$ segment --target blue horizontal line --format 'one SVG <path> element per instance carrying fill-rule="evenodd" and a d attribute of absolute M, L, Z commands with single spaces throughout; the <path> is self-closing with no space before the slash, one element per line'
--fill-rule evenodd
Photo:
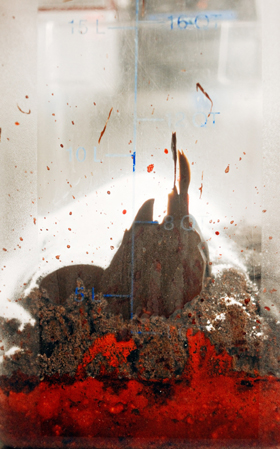
<path fill-rule="evenodd" d="M 109 157 L 133 157 L 133 155 L 131 154 L 120 154 L 115 153 L 111 154 L 107 154 L 104 156 Z"/>
<path fill-rule="evenodd" d="M 135 26 L 111 26 L 107 28 L 110 29 L 123 29 L 134 30 L 135 28 Z"/>
<path fill-rule="evenodd" d="M 141 121 L 163 121 L 166 119 L 160 118 L 139 118 L 136 120 Z"/>
<path fill-rule="evenodd" d="M 165 21 L 160 21 L 156 19 L 152 19 L 150 20 L 141 20 L 140 19 L 139 24 L 151 24 L 153 25 L 155 23 L 161 24 L 165 24 L 167 22 Z"/>
<path fill-rule="evenodd" d="M 138 224 L 159 224 L 159 222 L 157 221 L 136 221 L 133 223 Z"/>
<path fill-rule="evenodd" d="M 130 295 L 125 295 L 109 294 L 103 294 L 103 297 L 110 297 L 125 298 L 130 298 Z"/>

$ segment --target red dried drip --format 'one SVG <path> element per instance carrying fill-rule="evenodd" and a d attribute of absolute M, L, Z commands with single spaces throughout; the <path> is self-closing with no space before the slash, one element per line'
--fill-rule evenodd
<path fill-rule="evenodd" d="M 62 379 L 60 383 L 44 380 L 31 391 L 18 393 L 11 390 L 8 396 L 0 388 L 0 430 L 5 444 L 12 446 L 31 446 L 39 443 L 41 447 L 60 447 L 71 442 L 71 447 L 84 447 L 86 438 L 86 447 L 108 447 L 108 440 L 111 440 L 110 447 L 121 447 L 121 438 L 129 438 L 129 447 L 148 448 L 151 441 L 155 441 L 157 449 L 164 442 L 172 441 L 176 448 L 176 443 L 183 440 L 186 444 L 193 441 L 211 440 L 217 442 L 225 439 L 227 448 L 237 440 L 251 447 L 258 445 L 275 446 L 280 443 L 280 383 L 272 376 L 260 377 L 256 372 L 254 378 L 243 372 L 233 371 L 232 357 L 225 352 L 217 354 L 215 348 L 201 331 L 193 335 L 191 328 L 187 332 L 189 357 L 184 373 L 179 379 L 166 379 L 149 381 L 133 380 L 118 380 L 110 378 L 110 373 L 104 371 L 102 378 L 81 378 L 92 359 L 101 354 L 115 367 L 125 362 L 127 356 L 134 347 L 134 341 L 118 342 L 114 335 L 110 334 L 98 339 L 87 352 L 78 370 L 76 379 L 72 385 Z"/>

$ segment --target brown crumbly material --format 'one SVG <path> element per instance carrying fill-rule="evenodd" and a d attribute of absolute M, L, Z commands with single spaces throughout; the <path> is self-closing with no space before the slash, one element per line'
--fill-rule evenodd
<path fill-rule="evenodd" d="M 35 326 L 28 324 L 20 331 L 20 321 L 1 319 L 4 338 L 9 340 L 11 346 L 17 346 L 22 349 L 11 356 L 4 356 L 2 371 L 2 380 L 10 379 L 18 372 L 28 375 L 35 383 L 46 378 L 65 375 L 73 379 L 86 353 L 96 340 L 114 333 L 116 341 L 133 342 L 133 350 L 128 350 L 126 358 L 118 365 L 118 371 L 112 366 L 108 365 L 106 357 L 99 352 L 86 367 L 86 376 L 101 377 L 103 367 L 114 377 L 126 379 L 158 380 L 171 378 L 180 379 L 188 358 L 188 341 L 186 335 L 187 329 L 193 329 L 194 334 L 199 330 L 204 332 L 219 353 L 224 350 L 233 357 L 234 368 L 255 375 L 257 370 L 261 375 L 270 374 L 279 376 L 278 360 L 279 354 L 279 338 L 275 329 L 277 327 L 273 320 L 269 322 L 260 317 L 256 297 L 249 293 L 250 283 L 244 274 L 233 269 L 223 271 L 217 278 L 208 278 L 204 290 L 190 302 L 186 303 L 183 309 L 175 311 L 168 319 L 162 316 L 136 317 L 131 321 L 124 321 L 121 315 L 115 316 L 108 313 L 108 302 L 100 295 L 92 302 L 90 290 L 84 289 L 84 300 L 78 304 L 76 295 L 72 293 L 63 305 L 54 304 L 38 290 L 34 290 L 28 297 L 21 300 L 21 304 L 35 320 Z M 22 387 L 18 381 L 18 389 Z M 123 355 L 117 354 L 120 359 Z"/>

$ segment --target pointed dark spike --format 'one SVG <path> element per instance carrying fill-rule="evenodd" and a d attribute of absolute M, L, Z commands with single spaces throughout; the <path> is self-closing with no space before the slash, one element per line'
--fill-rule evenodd
<path fill-rule="evenodd" d="M 134 221 L 153 221 L 153 215 L 154 199 L 149 199 L 142 205 L 137 214 Z"/>
<path fill-rule="evenodd" d="M 174 164 L 174 188 L 175 190 L 176 182 L 176 176 L 177 158 L 177 147 L 176 136 L 176 132 L 173 132 L 172 135 L 171 144 L 171 148 Z"/>
<path fill-rule="evenodd" d="M 174 186 L 170 194 L 168 194 L 167 213 L 167 215 L 172 215 L 170 216 L 176 217 L 178 216 L 179 198 L 179 197 L 176 186 Z"/>
<path fill-rule="evenodd" d="M 179 151 L 178 153 L 179 157 L 179 169 L 180 179 L 179 184 L 181 200 L 183 200 L 187 201 L 188 190 L 190 182 L 191 177 L 191 173 L 189 161 L 188 160 L 184 153 Z"/>

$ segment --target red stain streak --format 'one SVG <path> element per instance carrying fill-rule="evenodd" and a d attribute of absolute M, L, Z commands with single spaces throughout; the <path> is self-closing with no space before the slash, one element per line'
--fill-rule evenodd
<path fill-rule="evenodd" d="M 273 376 L 260 376 L 257 372 L 253 375 L 233 370 L 233 358 L 224 351 L 217 353 L 215 348 L 201 331 L 194 334 L 190 328 L 185 334 L 188 342 L 188 362 L 180 379 L 162 379 L 156 388 L 158 380 L 151 379 L 142 383 L 140 371 L 138 380 L 118 380 L 118 372 L 127 362 L 127 356 L 136 348 L 133 340 L 117 342 L 114 334 L 108 334 L 103 337 L 96 339 L 85 355 L 74 380 L 65 382 L 57 376 L 54 384 L 51 379 L 41 381 L 30 393 L 9 391 L 9 396 L 0 388 L 0 420 L 1 436 L 6 445 L 17 447 L 30 445 L 34 447 L 40 442 L 41 447 L 47 447 L 50 440 L 55 447 L 63 447 L 62 437 L 85 438 L 89 447 L 102 447 L 98 444 L 103 440 L 103 447 L 122 447 L 112 441 L 127 437 L 131 438 L 129 446 L 135 448 L 150 447 L 149 443 L 153 441 L 155 447 L 159 447 L 165 441 L 181 439 L 181 447 L 188 442 L 211 440 L 216 442 L 223 440 L 223 447 L 237 447 L 236 443 L 240 442 L 239 447 L 274 447 L 280 445 L 280 414 L 279 410 L 280 384 Z M 104 383 L 101 378 L 83 377 L 87 366 L 96 357 L 102 356 L 117 374 L 114 378 L 121 388 L 113 389 L 112 376 L 103 366 Z M 164 396 L 155 391 L 166 392 Z M 145 444 L 141 445 L 141 438 Z"/>
<path fill-rule="evenodd" d="M 154 168 L 154 164 L 151 164 L 147 166 L 147 171 L 148 173 L 152 172 L 152 171 Z"/>
<path fill-rule="evenodd" d="M 23 111 L 17 104 L 17 106 L 20 112 L 24 113 L 25 114 L 30 114 L 31 112 L 30 108 L 28 112 Z"/>
<path fill-rule="evenodd" d="M 197 82 L 196 87 L 197 92 L 199 88 L 201 91 L 211 103 L 211 106 L 210 111 L 208 115 L 208 117 L 209 117 L 212 111 L 213 106 L 213 102 L 208 94 L 207 94 L 199 83 L 198 84 Z"/>
<path fill-rule="evenodd" d="M 100 135 L 98 142 L 99 145 L 100 143 L 100 142 L 105 132 L 107 125 L 108 122 L 110 118 L 113 108 L 113 106 L 110 111 L 104 127 Z"/>

